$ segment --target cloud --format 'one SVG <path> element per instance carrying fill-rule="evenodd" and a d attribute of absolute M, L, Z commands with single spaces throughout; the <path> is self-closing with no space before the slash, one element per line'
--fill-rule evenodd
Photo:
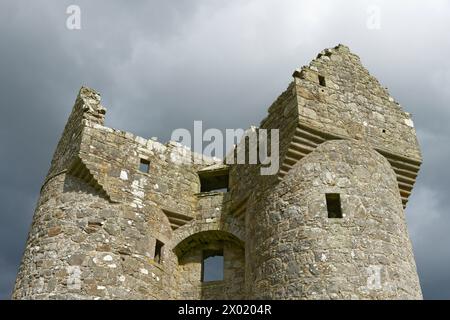
<path fill-rule="evenodd" d="M 450 278 L 447 271 L 450 266 L 450 252 L 446 247 L 450 225 L 446 207 L 450 178 L 447 162 L 450 154 L 450 111 L 447 105 L 450 95 L 450 42 L 448 38 L 450 3 L 444 0 L 437 0 L 429 4 L 417 0 L 389 1 L 330 1 L 221 0 L 143 1 L 61 1 L 51 0 L 28 2 L 5 0 L 0 3 L 0 40 L 2 44 L 0 83 L 1 108 L 0 127 L 0 147 L 2 163 L 0 170 L 0 299 L 9 296 L 26 239 L 39 189 L 79 87 L 83 84 L 99 90 L 108 109 L 106 125 L 136 133 L 145 137 L 157 136 L 162 140 L 168 139 L 173 129 L 192 126 L 194 120 L 204 120 L 205 127 L 224 128 L 246 128 L 257 123 L 266 116 L 267 108 L 286 87 L 295 68 L 307 63 L 324 48 L 344 43 L 359 55 L 369 70 L 413 116 L 422 148 L 424 161 L 417 184 L 407 209 L 408 220 L 424 294 L 430 298 L 449 298 Z M 67 5 L 74 4 L 80 5 L 82 30 L 70 32 L 65 26 Z M 380 8 L 380 30 L 367 29 L 368 5 Z"/>
<path fill-rule="evenodd" d="M 450 299 L 450 276 L 448 272 L 448 268 L 450 264 L 450 234 L 448 231 L 450 224 L 450 217 L 445 209 L 445 202 L 439 200 L 439 193 L 429 189 L 421 185 L 416 188 L 414 196 L 408 206 L 407 212 L 409 231 L 413 242 L 416 260 L 422 288 L 425 297 L 431 299 Z"/>

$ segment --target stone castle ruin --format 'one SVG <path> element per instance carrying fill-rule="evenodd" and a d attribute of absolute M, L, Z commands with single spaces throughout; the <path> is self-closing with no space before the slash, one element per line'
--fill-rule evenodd
<path fill-rule="evenodd" d="M 344 45 L 321 52 L 310 64 L 294 72 L 292 82 L 270 107 L 259 128 L 279 130 L 279 149 L 280 169 L 276 175 L 260 175 L 260 164 L 226 164 L 213 158 L 203 157 L 174 142 L 163 144 L 104 126 L 105 112 L 98 93 L 85 87 L 81 89 L 57 147 L 47 176 L 43 184 L 13 295 L 13 299 L 421 299 L 422 295 L 406 223 L 404 210 L 419 170 L 421 155 L 412 119 Z M 174 161 L 183 157 L 200 161 Z"/>

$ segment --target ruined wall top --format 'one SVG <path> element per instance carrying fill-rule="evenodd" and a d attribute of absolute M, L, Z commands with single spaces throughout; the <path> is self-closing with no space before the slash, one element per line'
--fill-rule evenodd
<path fill-rule="evenodd" d="M 358 56 L 350 52 L 349 48 L 343 45 L 339 45 L 333 48 L 324 50 L 307 66 L 297 69 L 294 73 L 295 93 L 298 101 L 300 122 L 326 133 L 367 141 L 375 148 L 409 158 L 420 163 L 421 155 L 411 115 L 403 111 L 401 106 L 379 82 L 376 78 L 372 76 L 362 64 Z"/>
<path fill-rule="evenodd" d="M 87 87 L 83 86 L 80 90 L 75 103 L 74 109 L 79 108 L 83 111 L 83 119 L 88 120 L 94 123 L 100 124 L 104 124 L 106 109 L 101 104 L 101 97 L 99 93 L 92 89 Z"/>

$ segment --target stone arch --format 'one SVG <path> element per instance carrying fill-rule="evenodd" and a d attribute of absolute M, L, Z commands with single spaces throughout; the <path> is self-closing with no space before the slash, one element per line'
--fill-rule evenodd
<path fill-rule="evenodd" d="M 201 219 L 197 219 L 193 220 L 181 227 L 177 229 L 173 232 L 171 249 L 172 247 L 173 251 L 181 242 L 190 237 L 196 234 L 199 234 L 203 232 L 215 232 L 218 234 L 229 234 L 240 241 L 241 243 L 245 243 L 245 230 L 242 222 L 235 218 L 229 215 L 225 215 L 218 219 L 205 218 Z"/>
<path fill-rule="evenodd" d="M 240 299 L 244 298 L 245 278 L 245 253 L 244 242 L 235 235 L 229 232 L 221 230 L 207 230 L 193 233 L 175 244 L 173 251 L 178 260 L 177 276 L 178 298 L 183 299 Z M 217 251 L 222 257 L 222 265 L 217 265 L 215 268 L 222 268 L 222 279 L 208 280 L 203 279 L 205 252 Z M 215 270 L 219 273 L 219 269 Z"/>
<path fill-rule="evenodd" d="M 172 249 L 177 256 L 180 257 L 187 252 L 192 248 L 196 246 L 215 241 L 228 241 L 235 244 L 239 247 L 244 248 L 244 240 L 237 235 L 227 231 L 219 230 L 201 230 L 199 231 L 188 229 L 184 232 L 176 235 L 178 236 L 173 239 L 172 245 Z"/>

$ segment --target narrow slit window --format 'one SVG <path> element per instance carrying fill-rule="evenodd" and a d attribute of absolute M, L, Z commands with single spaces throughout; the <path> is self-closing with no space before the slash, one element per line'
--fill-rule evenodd
<path fill-rule="evenodd" d="M 223 250 L 203 250 L 202 269 L 202 282 L 217 281 L 222 281 L 224 278 L 224 263 Z"/>
<path fill-rule="evenodd" d="M 154 257 L 154 261 L 160 264 L 162 261 L 162 250 L 164 245 L 161 241 L 157 240 L 156 239 L 155 250 Z"/>
<path fill-rule="evenodd" d="M 144 173 L 149 173 L 150 166 L 150 162 L 148 160 L 144 159 L 140 159 L 139 171 L 143 172 Z"/>
<path fill-rule="evenodd" d="M 327 193 L 326 196 L 326 202 L 328 214 L 328 218 L 342 218 L 342 211 L 341 207 L 340 194 L 334 193 Z"/>
<path fill-rule="evenodd" d="M 325 77 L 321 75 L 318 75 L 319 83 L 321 86 L 325 87 L 326 85 Z"/>

